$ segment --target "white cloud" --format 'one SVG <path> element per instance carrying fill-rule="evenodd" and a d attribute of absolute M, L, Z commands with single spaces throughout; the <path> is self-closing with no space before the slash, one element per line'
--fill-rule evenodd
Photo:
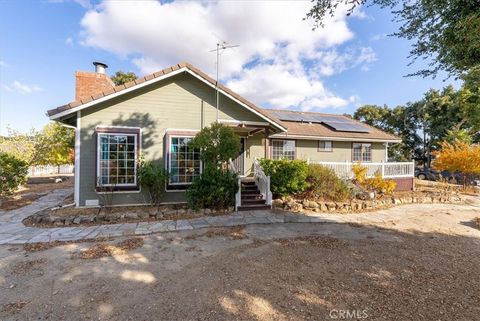
<path fill-rule="evenodd" d="M 336 16 L 328 18 L 323 29 L 312 30 L 313 22 L 302 20 L 311 5 L 310 1 L 284 2 L 227 1 L 209 2 L 178 1 L 161 4 L 157 1 L 104 1 L 86 13 L 81 22 L 82 29 L 81 36 L 83 45 L 100 48 L 132 60 L 142 73 L 150 73 L 182 61 L 188 61 L 211 74 L 215 72 L 215 54 L 209 51 L 214 48 L 219 38 L 241 46 L 222 53 L 220 73 L 223 80 L 236 91 L 257 103 L 280 107 L 317 108 L 346 106 L 349 101 L 335 95 L 324 88 L 321 76 L 328 76 L 367 62 L 367 58 L 361 58 L 362 62 L 356 62 L 363 55 L 361 50 L 352 50 L 346 53 L 337 53 L 335 47 L 353 39 L 354 34 L 348 27 L 345 14 L 346 10 L 342 7 Z M 358 12 L 357 17 L 363 16 Z"/>
<path fill-rule="evenodd" d="M 65 44 L 68 46 L 73 46 L 73 41 L 72 37 L 67 37 L 65 40 Z"/>
<path fill-rule="evenodd" d="M 4 60 L 0 60 L 0 67 L 7 67 L 8 65 Z"/>
<path fill-rule="evenodd" d="M 13 81 L 10 85 L 5 84 L 1 84 L 1 88 L 6 91 L 12 92 L 15 91 L 21 94 L 31 94 L 31 93 L 43 91 L 43 89 L 39 86 L 35 84 L 31 85 L 24 84 L 19 81 L 15 80 L 17 81 Z"/>
<path fill-rule="evenodd" d="M 371 37 L 370 40 L 372 42 L 379 41 L 385 39 L 388 35 L 385 33 L 381 33 L 383 34 L 377 34 Z"/>

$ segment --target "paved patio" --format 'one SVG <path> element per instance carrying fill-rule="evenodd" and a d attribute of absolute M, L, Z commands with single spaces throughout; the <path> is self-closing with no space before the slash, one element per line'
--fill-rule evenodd
<path fill-rule="evenodd" d="M 171 220 L 90 226 L 42 228 L 24 226 L 21 220 L 39 211 L 56 205 L 71 193 L 70 189 L 61 189 L 53 191 L 30 205 L 14 210 L 6 212 L 0 211 L 0 244 L 20 244 L 55 241 L 73 241 L 107 237 L 141 235 L 164 232 L 200 229 L 214 227 L 228 227 L 253 224 L 300 223 L 351 223 L 368 224 L 374 222 L 385 222 L 397 218 L 400 214 L 403 218 L 415 216 L 415 211 L 410 210 L 424 205 L 406 205 L 378 211 L 360 214 L 317 213 L 305 215 L 280 211 L 245 211 L 223 216 L 210 216 L 188 220 Z M 463 205 L 451 205 L 452 209 Z"/>

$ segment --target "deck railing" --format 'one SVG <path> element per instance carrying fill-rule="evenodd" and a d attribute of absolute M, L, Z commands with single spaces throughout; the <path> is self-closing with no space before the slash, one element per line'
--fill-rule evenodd
<path fill-rule="evenodd" d="M 254 168 L 254 179 L 260 192 L 265 200 L 267 205 L 271 205 L 272 203 L 272 195 L 270 187 L 270 176 L 268 176 L 264 173 L 263 169 L 258 161 L 258 160 L 255 159 L 253 164 Z"/>
<path fill-rule="evenodd" d="M 413 178 L 414 176 L 415 165 L 414 162 L 381 162 L 379 163 L 361 163 L 361 165 L 367 168 L 367 177 L 373 177 L 377 172 L 381 173 L 383 178 Z M 315 161 L 309 160 L 309 163 L 318 164 L 323 165 L 332 169 L 340 177 L 345 179 L 349 179 L 353 178 L 352 166 L 356 164 L 351 162 L 335 162 Z"/>
<path fill-rule="evenodd" d="M 236 194 L 235 195 L 235 211 L 237 211 L 239 206 L 241 206 L 241 178 L 239 175 L 237 178 L 238 190 Z M 238 175 L 237 169 L 236 168 L 234 163 L 230 158 L 228 166 L 229 171 L 230 171 Z"/>

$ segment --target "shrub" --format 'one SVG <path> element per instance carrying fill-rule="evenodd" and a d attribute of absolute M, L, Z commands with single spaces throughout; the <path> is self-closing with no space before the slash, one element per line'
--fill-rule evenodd
<path fill-rule="evenodd" d="M 151 162 L 147 162 L 141 161 L 139 165 L 138 172 L 138 177 L 140 185 L 144 187 L 147 191 L 149 195 L 151 204 L 158 206 L 165 191 L 165 185 L 167 181 L 168 177 L 168 173 L 163 167 L 158 164 Z"/>
<path fill-rule="evenodd" d="M 0 196 L 5 196 L 10 195 L 22 184 L 26 183 L 27 179 L 28 169 L 28 164 L 24 161 L 12 155 L 5 153 L 0 153 Z"/>
<path fill-rule="evenodd" d="M 195 178 L 192 184 L 186 191 L 187 200 L 189 208 L 196 210 L 204 208 L 219 209 L 225 209 L 235 204 L 235 195 L 238 190 L 237 174 L 212 167 L 207 167 L 199 177 Z"/>
<path fill-rule="evenodd" d="M 308 166 L 306 162 L 301 160 L 289 160 L 283 159 L 279 160 L 261 159 L 260 163 L 266 175 L 270 177 L 271 190 L 273 194 L 284 196 L 303 192 L 308 186 L 306 180 L 308 172 Z"/>
<path fill-rule="evenodd" d="M 366 190 L 372 190 L 378 193 L 387 194 L 391 194 L 395 189 L 397 185 L 395 181 L 391 180 L 387 180 L 383 178 L 381 174 L 377 171 L 372 178 L 367 178 L 367 168 L 361 165 L 361 163 L 357 163 L 352 166 L 352 170 L 354 175 L 354 181 L 360 186 Z"/>
<path fill-rule="evenodd" d="M 211 166 L 216 167 L 225 163 L 230 159 L 237 157 L 240 151 L 241 145 L 239 136 L 234 131 L 232 128 L 220 123 L 214 123 L 209 127 L 205 127 L 198 133 L 196 135 L 190 143 L 193 148 L 198 148 L 201 152 L 200 156 L 206 168 Z"/>
<path fill-rule="evenodd" d="M 341 201 L 351 196 L 351 192 L 347 182 L 339 178 L 331 168 L 317 164 L 310 164 L 308 167 L 308 172 L 307 181 L 309 185 L 307 189 L 307 194 L 316 198 L 320 198 L 335 201 Z"/>

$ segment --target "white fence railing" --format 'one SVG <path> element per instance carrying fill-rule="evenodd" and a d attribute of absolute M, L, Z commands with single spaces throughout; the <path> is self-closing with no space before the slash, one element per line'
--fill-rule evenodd
<path fill-rule="evenodd" d="M 378 172 L 382 174 L 382 177 L 387 178 L 397 178 L 414 177 L 415 166 L 414 162 L 384 162 L 380 163 L 361 163 L 361 165 L 367 168 L 367 177 L 372 177 Z M 315 161 L 309 160 L 309 163 L 320 164 L 333 169 L 336 174 L 340 177 L 345 179 L 349 179 L 353 178 L 352 164 L 353 166 L 357 163 L 347 162 L 335 162 Z"/>
<path fill-rule="evenodd" d="M 238 186 L 238 190 L 235 196 L 235 211 L 237 211 L 239 206 L 241 206 L 241 178 L 239 175 L 237 179 Z M 238 174 L 234 163 L 230 158 L 228 166 L 229 171 L 234 172 L 232 173 Z"/>
<path fill-rule="evenodd" d="M 28 172 L 28 176 L 32 177 L 34 176 L 38 176 L 56 174 L 73 174 L 74 172 L 74 166 L 72 165 L 59 165 L 61 166 L 53 165 L 46 165 L 42 166 L 33 166 L 29 167 Z"/>
<path fill-rule="evenodd" d="M 258 160 L 254 160 L 254 178 L 258 188 L 263 197 L 266 201 L 267 206 L 272 204 L 272 195 L 270 187 L 270 176 L 266 176 Z"/>

